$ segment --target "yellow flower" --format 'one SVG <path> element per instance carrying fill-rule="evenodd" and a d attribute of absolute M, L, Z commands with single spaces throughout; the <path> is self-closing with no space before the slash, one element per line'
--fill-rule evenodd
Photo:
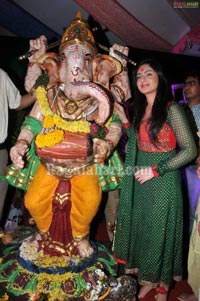
<path fill-rule="evenodd" d="M 0 297 L 0 301 L 5 301 L 9 299 L 9 297 L 6 293 L 4 296 L 3 295 L 1 299 Z"/>
<path fill-rule="evenodd" d="M 78 121 L 67 121 L 63 119 L 59 116 L 55 114 L 53 117 L 55 124 L 59 127 L 67 131 L 74 132 L 80 132 L 89 133 L 90 131 L 90 123 L 86 121 L 82 120 Z"/>
<path fill-rule="evenodd" d="M 41 133 L 36 136 L 36 140 L 35 141 L 36 145 L 40 148 L 44 147 L 48 147 L 53 146 L 58 143 L 64 140 L 64 131 L 59 129 L 57 129 L 52 132 L 51 132 L 44 134 Z"/>
<path fill-rule="evenodd" d="M 55 124 L 54 120 L 52 116 L 47 115 L 47 117 L 46 115 L 43 123 L 43 128 L 52 128 L 56 125 Z"/>
<path fill-rule="evenodd" d="M 90 124 L 89 122 L 85 120 L 73 121 L 68 121 L 64 119 L 60 116 L 52 111 L 49 105 L 46 91 L 43 87 L 39 86 L 36 91 L 36 97 L 38 100 L 41 112 L 45 117 L 48 116 L 48 121 L 46 122 L 44 127 L 50 127 L 50 124 L 52 124 L 52 121 L 50 121 L 50 116 L 52 116 L 55 124 L 58 127 L 64 130 L 72 132 L 78 132 L 89 133 L 90 131 Z"/>
<path fill-rule="evenodd" d="M 112 118 L 109 118 L 105 125 L 106 129 L 107 128 L 109 127 L 112 120 Z"/>
<path fill-rule="evenodd" d="M 49 105 L 47 97 L 47 93 L 45 89 L 44 88 L 39 86 L 36 91 L 36 98 L 38 99 L 40 108 L 42 113 L 44 116 L 49 115 L 53 115 L 53 113 L 50 108 Z"/>

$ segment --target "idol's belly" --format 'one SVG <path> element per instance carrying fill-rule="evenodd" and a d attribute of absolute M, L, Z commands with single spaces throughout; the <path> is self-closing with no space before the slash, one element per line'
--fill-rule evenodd
<path fill-rule="evenodd" d="M 65 133 L 65 138 L 62 142 L 58 143 L 53 146 L 40 148 L 36 147 L 36 152 L 40 159 L 42 163 L 51 174 L 60 177 L 65 178 L 69 178 L 75 175 L 80 174 L 89 169 L 93 162 L 93 144 L 91 139 L 89 135 L 84 133 L 70 133 Z"/>

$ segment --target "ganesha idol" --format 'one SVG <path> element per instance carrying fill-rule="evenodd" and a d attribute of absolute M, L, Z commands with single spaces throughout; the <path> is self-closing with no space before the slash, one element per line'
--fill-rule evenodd
<path fill-rule="evenodd" d="M 89 241 L 90 224 L 97 212 L 101 201 L 102 191 L 96 164 L 102 164 L 112 156 L 114 150 L 117 145 L 121 135 L 121 125 L 119 119 L 114 113 L 114 101 L 122 102 L 130 98 L 130 91 L 126 65 L 126 61 L 114 54 L 115 49 L 122 51 L 127 55 L 128 49 L 115 44 L 110 51 L 110 55 L 97 54 L 94 38 L 86 23 L 78 13 L 76 18 L 66 30 L 62 38 L 59 50 L 59 54 L 46 52 L 47 47 L 46 40 L 44 36 L 30 42 L 30 50 L 38 49 L 29 59 L 29 64 L 25 81 L 25 86 L 28 91 L 35 94 L 37 100 L 23 125 L 16 144 L 12 147 L 10 155 L 13 162 L 18 169 L 22 170 L 26 167 L 25 156 L 29 152 L 30 145 L 34 143 L 35 151 L 40 161 L 25 195 L 25 204 L 37 226 L 38 232 L 20 246 L 20 255 L 23 260 L 27 259 L 37 264 L 45 256 L 55 258 L 63 258 L 68 261 L 70 257 L 77 261 L 85 261 L 95 255 L 95 245 Z"/>

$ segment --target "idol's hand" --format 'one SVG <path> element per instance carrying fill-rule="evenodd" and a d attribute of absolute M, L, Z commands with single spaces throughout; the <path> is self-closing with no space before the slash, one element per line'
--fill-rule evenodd
<path fill-rule="evenodd" d="M 29 44 L 30 46 L 29 51 L 32 51 L 37 50 L 29 58 L 29 62 L 32 63 L 38 63 L 38 59 L 39 59 L 41 55 L 45 54 L 47 49 L 47 38 L 43 35 L 42 34 L 39 38 L 32 40 L 30 40 Z"/>
<path fill-rule="evenodd" d="M 28 143 L 25 142 L 27 141 L 21 140 L 20 142 L 20 140 L 11 148 L 10 152 L 10 156 L 12 161 L 16 167 L 20 169 L 24 167 L 25 161 L 24 162 L 24 157 L 26 153 L 29 149 Z"/>
<path fill-rule="evenodd" d="M 120 52 L 124 54 L 128 57 L 129 49 L 128 47 L 117 44 L 115 44 L 110 48 L 109 55 L 113 57 L 114 57 L 119 60 L 122 64 L 123 67 L 126 67 L 127 65 L 127 61 L 124 59 L 119 55 L 115 53 L 115 50 Z"/>
<path fill-rule="evenodd" d="M 127 64 L 128 55 L 129 49 L 128 47 L 116 44 L 114 44 L 110 49 L 110 50 L 109 54 L 121 62 L 122 66 L 122 71 L 113 78 L 113 81 L 110 88 L 112 95 L 113 93 L 114 98 L 117 102 L 122 103 L 131 98 L 131 91 L 128 73 Z M 125 55 L 126 59 L 123 58 L 123 57 L 116 53 L 116 51 L 121 54 Z"/>
<path fill-rule="evenodd" d="M 34 87 L 36 81 L 39 76 L 41 75 L 42 71 L 39 64 L 38 63 L 39 58 L 43 55 L 44 55 L 47 49 L 47 40 L 45 36 L 43 35 L 38 38 L 39 39 L 31 40 L 30 41 L 30 46 L 29 51 L 36 51 L 27 59 L 29 59 L 29 63 L 26 76 L 25 79 L 25 88 L 28 93 L 32 95 L 34 95 L 35 90 Z"/>
<path fill-rule="evenodd" d="M 96 138 L 94 138 L 93 141 L 94 161 L 95 163 L 104 164 L 105 160 L 108 158 L 111 153 L 113 149 L 112 143 L 109 143 L 108 141 Z"/>

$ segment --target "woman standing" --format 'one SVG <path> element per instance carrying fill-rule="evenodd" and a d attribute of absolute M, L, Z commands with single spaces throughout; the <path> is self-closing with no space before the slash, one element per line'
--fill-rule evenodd
<path fill-rule="evenodd" d="M 157 301 L 166 301 L 170 283 L 173 278 L 177 280 L 181 278 L 182 272 L 182 200 L 180 178 L 178 169 L 196 156 L 196 148 L 192 135 L 182 108 L 176 103 L 172 102 L 169 96 L 169 90 L 167 82 L 158 63 L 151 60 L 145 60 L 138 65 L 135 71 L 134 82 L 135 95 L 134 100 L 134 113 L 133 126 L 129 123 L 122 106 L 116 103 L 115 107 L 127 132 L 129 139 L 125 167 L 125 175 L 123 179 L 114 244 L 114 252 L 119 261 L 126 263 L 126 273 L 136 273 L 141 287 L 138 298 L 143 298 L 151 289 L 156 288 L 157 292 Z"/>

